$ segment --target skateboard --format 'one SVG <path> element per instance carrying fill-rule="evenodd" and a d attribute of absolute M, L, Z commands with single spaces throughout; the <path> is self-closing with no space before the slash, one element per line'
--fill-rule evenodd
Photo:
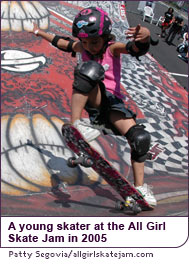
<path fill-rule="evenodd" d="M 74 167 L 80 165 L 86 167 L 91 167 L 95 171 L 112 187 L 116 190 L 123 200 L 117 200 L 114 207 L 118 210 L 125 210 L 133 212 L 135 214 L 137 214 L 144 210 L 153 210 L 153 207 L 149 205 L 138 191 L 130 184 L 128 180 L 117 171 L 110 162 L 109 162 L 94 148 L 86 141 L 78 130 L 70 123 L 67 123 L 62 126 L 62 133 L 64 138 L 67 145 L 77 156 L 72 157 L 68 158 L 67 163 L 68 167 Z"/>

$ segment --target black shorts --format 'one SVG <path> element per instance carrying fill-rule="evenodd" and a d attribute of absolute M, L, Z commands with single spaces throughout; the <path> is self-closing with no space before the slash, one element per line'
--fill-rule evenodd
<path fill-rule="evenodd" d="M 110 113 L 110 112 L 114 111 L 118 111 L 123 113 L 126 116 L 124 117 L 129 119 L 131 118 L 136 119 L 136 114 L 131 111 L 132 110 L 126 109 L 124 102 L 122 100 L 106 90 L 104 83 L 100 83 L 101 94 L 102 99 L 100 108 L 96 109 L 98 108 L 91 107 L 89 103 L 86 104 L 85 109 L 88 113 L 91 124 L 102 130 L 103 130 L 104 133 L 112 133 L 116 135 L 120 135 L 119 131 L 112 125 L 109 119 Z"/>

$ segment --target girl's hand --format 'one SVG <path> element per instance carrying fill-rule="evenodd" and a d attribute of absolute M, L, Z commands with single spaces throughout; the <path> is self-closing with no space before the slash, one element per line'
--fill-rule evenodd
<path fill-rule="evenodd" d="M 150 36 L 150 32 L 146 27 L 142 27 L 139 23 L 136 27 L 132 27 L 130 28 L 125 32 L 127 40 L 128 38 L 132 38 L 135 41 L 139 41 L 144 42 L 144 43 L 149 41 Z"/>
<path fill-rule="evenodd" d="M 28 32 L 33 33 L 34 33 L 34 35 L 36 30 L 40 30 L 37 24 L 33 22 L 32 25 L 31 29 L 29 30 L 28 31 Z"/>

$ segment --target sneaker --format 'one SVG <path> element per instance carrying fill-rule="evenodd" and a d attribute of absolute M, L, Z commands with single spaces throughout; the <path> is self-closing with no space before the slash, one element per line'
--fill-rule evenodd
<path fill-rule="evenodd" d="M 157 205 L 157 201 L 154 196 L 153 191 L 152 193 L 151 187 L 146 184 L 145 184 L 142 186 L 135 187 L 135 188 L 144 198 L 148 203 L 150 205 L 155 206 Z"/>
<path fill-rule="evenodd" d="M 96 129 L 95 129 L 88 123 L 82 120 L 76 120 L 73 125 L 75 126 L 83 136 L 88 142 L 92 141 L 97 138 L 100 134 L 100 131 Z"/>
<path fill-rule="evenodd" d="M 56 195 L 66 194 L 70 194 L 69 193 L 67 190 L 67 184 L 65 183 L 59 183 L 61 184 L 57 184 L 57 185 L 52 187 L 51 190 L 52 193 Z"/>
<path fill-rule="evenodd" d="M 179 53 L 178 57 L 187 63 L 188 63 L 188 58 L 187 57 L 180 54 Z"/>

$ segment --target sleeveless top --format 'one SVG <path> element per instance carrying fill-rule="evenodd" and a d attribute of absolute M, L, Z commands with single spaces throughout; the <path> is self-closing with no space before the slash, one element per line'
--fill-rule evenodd
<path fill-rule="evenodd" d="M 95 59 L 95 61 L 102 65 L 104 67 L 105 73 L 105 78 L 103 81 L 107 91 L 108 91 L 119 98 L 123 98 L 123 97 L 120 92 L 120 80 L 121 74 L 120 76 L 121 70 L 121 64 L 120 57 L 114 57 L 111 52 L 109 47 L 112 43 L 113 42 L 109 42 L 106 51 L 103 55 L 103 59 Z M 84 50 L 82 53 L 82 61 L 87 61 L 91 60 L 90 55 Z"/>

